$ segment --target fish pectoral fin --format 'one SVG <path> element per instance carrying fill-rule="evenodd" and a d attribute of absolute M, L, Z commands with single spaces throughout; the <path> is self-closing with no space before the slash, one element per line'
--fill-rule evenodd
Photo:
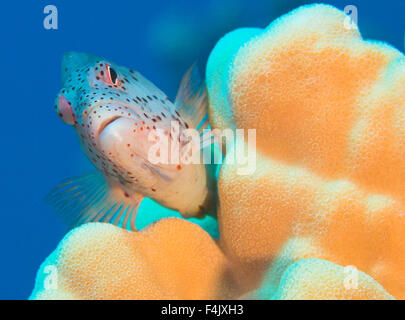
<path fill-rule="evenodd" d="M 181 81 L 179 89 L 176 97 L 175 104 L 176 109 L 186 121 L 190 127 L 198 129 L 201 133 L 203 128 L 205 128 L 208 124 L 208 118 L 207 111 L 208 113 L 207 95 L 205 85 L 200 76 L 197 68 L 194 63 L 191 68 L 186 72 Z"/>
<path fill-rule="evenodd" d="M 45 202 L 55 209 L 57 215 L 59 216 L 72 228 L 88 222 L 106 222 L 121 226 L 126 230 L 130 220 L 130 229 L 135 231 L 135 218 L 143 196 L 136 193 L 128 194 L 118 186 L 106 180 L 103 174 L 97 172 L 86 175 L 67 179 L 49 193 L 45 199 Z"/>

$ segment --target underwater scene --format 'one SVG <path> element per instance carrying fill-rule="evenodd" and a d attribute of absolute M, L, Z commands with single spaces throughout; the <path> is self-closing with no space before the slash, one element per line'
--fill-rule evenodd
<path fill-rule="evenodd" d="M 116 1 L 41 0 L 2 3 L 1 35 L 2 41 L 2 180 L 0 300 L 382 300 L 404 300 L 405 296 L 405 0 L 365 1 L 236 0 Z"/>

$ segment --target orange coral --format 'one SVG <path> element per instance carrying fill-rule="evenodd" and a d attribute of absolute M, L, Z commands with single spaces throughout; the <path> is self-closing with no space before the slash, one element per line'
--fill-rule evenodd
<path fill-rule="evenodd" d="M 316 259 L 302 259 L 288 267 L 282 277 L 279 288 L 276 292 L 266 291 L 266 282 L 257 290 L 247 295 L 245 298 L 254 299 L 267 299 L 271 298 L 279 300 L 312 300 L 316 299 L 347 300 L 391 300 L 394 298 L 386 292 L 382 286 L 369 276 L 352 268 L 344 268 L 328 261 Z"/>
<path fill-rule="evenodd" d="M 341 265 L 353 265 L 372 276 L 396 297 L 405 298 L 405 240 L 405 96 L 405 58 L 401 53 L 388 45 L 362 40 L 357 30 L 345 28 L 346 14 L 326 4 L 302 7 L 275 21 L 264 31 L 245 29 L 235 31 L 222 38 L 211 54 L 207 68 L 207 80 L 213 126 L 219 128 L 230 127 L 257 130 L 257 171 L 251 176 L 238 175 L 238 165 L 222 165 L 219 181 L 220 212 L 219 217 L 221 243 L 227 254 L 242 267 L 255 265 L 264 270 L 291 243 L 307 243 L 299 248 L 289 247 L 289 258 L 292 262 L 302 258 L 315 257 L 332 261 Z M 217 69 L 217 59 L 228 64 Z"/>
<path fill-rule="evenodd" d="M 209 235 L 198 226 L 192 223 L 176 218 L 163 219 L 140 232 L 130 232 L 109 224 L 99 223 L 87 224 L 74 230 L 66 236 L 57 249 L 43 264 L 38 276 L 32 299 L 173 299 L 211 299 L 227 296 L 225 276 L 227 269 L 227 264 L 225 258 Z M 55 265 L 58 274 L 57 289 L 43 287 L 44 279 L 40 276 L 47 265 Z"/>

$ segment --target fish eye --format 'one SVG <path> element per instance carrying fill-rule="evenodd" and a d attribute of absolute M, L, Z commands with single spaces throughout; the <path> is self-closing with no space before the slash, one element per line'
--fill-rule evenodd
<path fill-rule="evenodd" d="M 118 86 L 119 85 L 119 81 L 118 76 L 115 70 L 108 65 L 106 66 L 107 68 L 108 82 L 109 82 L 114 85 Z"/>

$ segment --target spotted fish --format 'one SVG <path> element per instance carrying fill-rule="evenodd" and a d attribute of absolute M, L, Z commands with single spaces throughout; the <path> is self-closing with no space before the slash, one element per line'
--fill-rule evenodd
<path fill-rule="evenodd" d="M 142 199 L 149 197 L 166 207 L 179 211 L 184 217 L 199 216 L 215 211 L 215 188 L 214 169 L 204 164 L 173 162 L 155 164 L 149 161 L 149 152 L 154 142 L 153 136 L 159 132 L 166 136 L 169 142 L 174 139 L 178 139 L 180 152 L 188 150 L 192 141 L 183 134 L 186 129 L 193 128 L 202 136 L 203 131 L 208 125 L 206 91 L 194 66 L 183 77 L 175 102 L 171 102 L 165 94 L 139 73 L 92 55 L 81 53 L 69 52 L 64 55 L 62 63 L 62 77 L 63 87 L 57 96 L 55 107 L 60 119 L 74 127 L 79 137 L 83 151 L 99 171 L 84 176 L 68 179 L 49 193 L 47 200 L 72 227 L 86 222 L 97 221 L 108 222 L 135 230 L 135 218 Z M 199 148 L 209 145 L 210 141 L 203 138 Z M 177 123 L 177 136 L 173 132 L 173 123 Z"/>

